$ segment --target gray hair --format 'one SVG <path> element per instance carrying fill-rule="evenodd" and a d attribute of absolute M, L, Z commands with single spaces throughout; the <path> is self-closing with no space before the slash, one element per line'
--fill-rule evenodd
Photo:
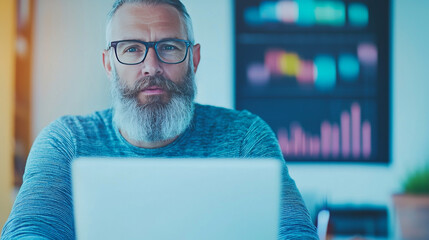
<path fill-rule="evenodd" d="M 138 3 L 148 5 L 152 5 L 152 6 L 165 4 L 174 7 L 179 12 L 181 17 L 182 23 L 184 23 L 186 28 L 187 34 L 187 40 L 191 41 L 192 44 L 194 44 L 194 37 L 192 23 L 190 16 L 182 2 L 179 0 L 116 0 L 107 16 L 106 27 L 106 47 L 107 49 L 110 43 L 111 23 L 113 17 L 116 12 L 123 4 L 128 3 Z"/>

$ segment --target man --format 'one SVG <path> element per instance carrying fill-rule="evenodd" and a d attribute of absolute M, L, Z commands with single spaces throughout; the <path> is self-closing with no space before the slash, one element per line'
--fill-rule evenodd
<path fill-rule="evenodd" d="M 73 220 L 70 175 L 70 162 L 75 158 L 83 156 L 136 157 L 260 157 L 283 158 L 276 139 L 270 128 L 258 117 L 246 111 L 241 112 L 197 104 L 193 102 L 195 94 L 194 74 L 197 70 L 200 59 L 200 45 L 194 43 L 191 21 L 186 9 L 179 0 L 117 0 L 108 17 L 106 32 L 108 45 L 103 54 L 103 63 L 112 85 L 113 108 L 97 112 L 88 116 L 68 116 L 60 118 L 42 131 L 34 143 L 28 159 L 23 183 L 10 216 L 3 229 L 2 239 L 14 239 L 26 237 L 36 238 L 75 239 Z M 316 232 L 294 182 L 285 170 L 284 176 L 280 234 L 281 239 L 317 239 Z"/>

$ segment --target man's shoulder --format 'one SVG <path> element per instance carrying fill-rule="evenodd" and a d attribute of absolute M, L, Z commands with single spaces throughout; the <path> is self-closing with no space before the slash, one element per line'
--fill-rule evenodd
<path fill-rule="evenodd" d="M 59 118 L 49 124 L 45 129 L 45 131 L 65 131 L 75 133 L 93 131 L 98 131 L 103 128 L 109 128 L 112 124 L 112 109 L 104 109 L 106 110 L 96 111 L 90 114 L 84 115 L 66 115 Z"/>
<path fill-rule="evenodd" d="M 266 126 L 266 124 L 261 118 L 254 114 L 246 110 L 236 110 L 213 106 L 207 105 L 203 105 L 197 104 L 195 110 L 195 116 L 197 127 L 207 128 L 220 130 L 228 129 L 231 131 L 246 131 L 253 126 Z"/>
<path fill-rule="evenodd" d="M 251 121 L 259 118 L 259 117 L 246 110 L 237 110 L 221 107 L 209 105 L 196 104 L 195 111 L 197 116 L 200 117 L 207 119 L 218 120 L 223 121 L 228 120 L 245 122 L 250 120 Z"/>
<path fill-rule="evenodd" d="M 274 133 L 268 124 L 256 115 L 244 110 L 240 111 L 211 106 L 196 105 L 196 121 L 194 129 L 196 135 L 200 137 L 198 143 L 206 141 L 219 153 L 223 153 L 224 149 L 228 154 L 233 153 L 233 156 L 258 157 L 273 157 L 281 159 L 280 147 L 278 147 L 276 138 Z"/>
<path fill-rule="evenodd" d="M 55 121 L 69 126 L 77 125 L 96 124 L 110 123 L 112 119 L 112 109 L 104 109 L 106 110 L 96 111 L 95 112 L 85 115 L 66 115 L 59 118 Z"/>

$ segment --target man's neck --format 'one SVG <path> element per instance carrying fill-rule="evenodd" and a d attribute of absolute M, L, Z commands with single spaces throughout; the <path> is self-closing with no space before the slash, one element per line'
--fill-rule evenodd
<path fill-rule="evenodd" d="M 134 146 L 141 148 L 153 149 L 158 148 L 164 147 L 173 142 L 178 138 L 178 136 L 174 137 L 174 138 L 163 141 L 157 142 L 152 142 L 138 141 L 131 139 L 125 131 L 123 131 L 119 130 L 119 131 L 121 134 L 126 140 L 128 142 Z"/>

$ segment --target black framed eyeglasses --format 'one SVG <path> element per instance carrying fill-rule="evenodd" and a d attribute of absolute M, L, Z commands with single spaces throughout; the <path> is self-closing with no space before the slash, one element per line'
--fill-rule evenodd
<path fill-rule="evenodd" d="M 188 54 L 188 48 L 193 45 L 190 41 L 179 39 L 167 39 L 154 42 L 146 42 L 138 40 L 130 40 L 112 41 L 108 49 L 114 48 L 116 57 L 119 62 L 126 65 L 134 65 L 142 63 L 145 59 L 147 55 L 149 48 L 154 48 L 154 49 L 159 60 L 164 63 L 171 64 L 177 64 L 183 62 L 186 58 Z"/>

